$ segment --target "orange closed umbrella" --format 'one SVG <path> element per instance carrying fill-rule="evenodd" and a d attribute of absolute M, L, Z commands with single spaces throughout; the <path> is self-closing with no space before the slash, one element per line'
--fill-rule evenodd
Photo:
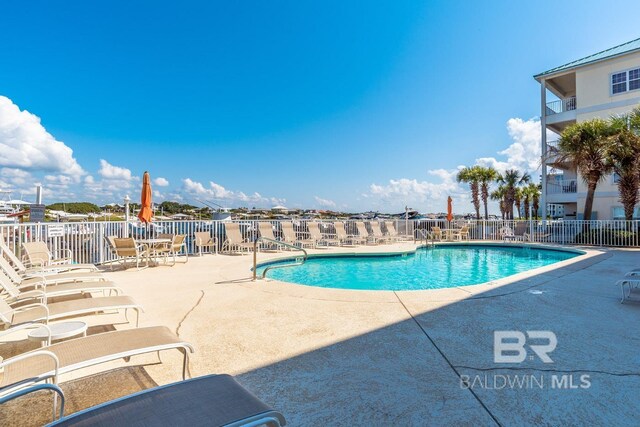
<path fill-rule="evenodd" d="M 447 219 L 450 223 L 452 221 L 453 217 L 452 199 L 449 195 L 447 202 Z"/>
<path fill-rule="evenodd" d="M 149 173 L 146 170 L 143 176 L 141 196 L 141 209 L 137 217 L 144 223 L 149 223 L 153 215 L 151 208 L 152 200 L 152 192 Z"/>

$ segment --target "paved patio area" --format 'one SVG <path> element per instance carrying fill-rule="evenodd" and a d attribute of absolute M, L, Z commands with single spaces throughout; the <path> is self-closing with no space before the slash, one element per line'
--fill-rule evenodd
<path fill-rule="evenodd" d="M 640 318 L 640 303 L 621 304 L 615 281 L 630 269 L 640 267 L 639 250 L 586 250 L 588 254 L 573 260 L 484 285 L 428 291 L 398 292 L 324 289 L 270 281 L 250 282 L 251 256 L 204 255 L 175 266 L 112 272 L 106 274 L 146 308 L 140 325 L 167 325 L 197 348 L 191 360 L 191 374 L 229 373 L 269 404 L 283 412 L 291 425 L 362 425 L 382 423 L 396 425 L 595 424 L 621 425 L 633 422 L 640 411 L 640 347 L 635 328 Z M 63 387 L 69 398 L 68 410 L 73 411 L 145 388 L 180 380 L 180 355 L 176 352 L 162 354 L 162 365 L 154 355 L 110 364 L 119 369 L 74 380 L 87 373 L 104 371 L 104 366 L 65 377 Z M 546 364 L 534 356 L 517 365 L 494 364 L 493 335 L 494 330 L 551 331 L 557 335 L 557 347 L 550 355 L 554 362 Z M 335 251 L 406 251 L 415 248 L 411 243 Z M 93 316 L 91 332 L 106 331 L 107 316 Z M 534 380 L 530 387 L 500 386 L 516 378 Z M 5 416 L 14 418 L 26 403 L 11 405 Z M 37 399 L 46 418 L 49 400 Z M 472 380 L 471 388 L 461 383 L 461 376 Z M 120 315 L 116 329 L 127 328 Z M 42 422 L 31 410 L 30 422 Z M 280 256 L 262 253 L 261 260 Z M 580 388 L 586 377 L 591 387 Z"/>

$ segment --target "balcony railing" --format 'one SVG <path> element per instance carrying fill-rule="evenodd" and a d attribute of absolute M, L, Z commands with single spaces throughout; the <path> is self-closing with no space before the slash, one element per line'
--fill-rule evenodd
<path fill-rule="evenodd" d="M 547 194 L 572 194 L 577 193 L 577 180 L 573 179 L 567 180 L 559 180 L 547 182 Z"/>
<path fill-rule="evenodd" d="M 569 111 L 575 110 L 577 105 L 575 96 L 567 98 L 558 100 L 550 102 L 546 104 L 546 116 L 551 115 Z"/>
<path fill-rule="evenodd" d="M 547 150 L 550 151 L 557 151 L 559 142 L 558 138 L 557 140 L 547 141 Z"/>

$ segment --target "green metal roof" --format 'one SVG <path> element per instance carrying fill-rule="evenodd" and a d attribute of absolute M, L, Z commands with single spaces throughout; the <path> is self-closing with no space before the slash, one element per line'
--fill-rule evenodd
<path fill-rule="evenodd" d="M 640 38 L 639 38 L 608 49 L 591 55 L 568 63 L 541 73 L 534 76 L 538 81 L 540 77 L 568 70 L 617 56 L 629 53 L 640 49 Z"/>

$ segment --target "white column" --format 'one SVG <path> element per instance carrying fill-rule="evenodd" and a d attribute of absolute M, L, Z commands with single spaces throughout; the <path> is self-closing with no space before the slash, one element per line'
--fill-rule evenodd
<path fill-rule="evenodd" d="M 541 151 L 542 155 L 541 168 L 542 179 L 541 202 L 541 210 L 543 225 L 546 221 L 547 215 L 547 166 L 546 162 L 547 152 L 546 123 L 546 82 L 543 78 L 541 81 L 541 114 L 540 118 L 541 126 Z"/>

